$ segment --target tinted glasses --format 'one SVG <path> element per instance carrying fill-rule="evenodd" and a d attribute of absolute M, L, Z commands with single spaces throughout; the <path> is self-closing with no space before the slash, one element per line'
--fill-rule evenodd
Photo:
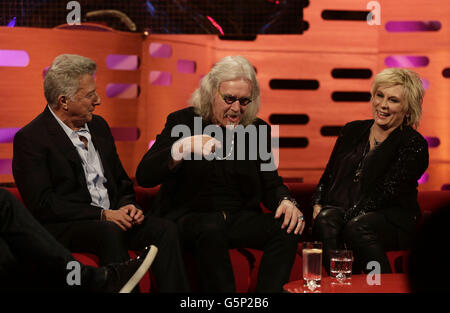
<path fill-rule="evenodd" d="M 218 89 L 218 93 L 221 97 L 227 104 L 231 104 L 235 102 L 235 101 L 239 101 L 240 105 L 245 106 L 249 104 L 252 100 L 246 97 L 238 98 L 234 96 L 228 95 L 223 95 Z"/>

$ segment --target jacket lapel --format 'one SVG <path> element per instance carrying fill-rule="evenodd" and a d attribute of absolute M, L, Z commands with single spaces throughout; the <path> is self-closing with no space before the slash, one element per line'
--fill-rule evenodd
<path fill-rule="evenodd" d="M 401 141 L 404 131 L 399 127 L 393 131 L 383 143 L 369 153 L 363 167 L 363 175 L 361 178 L 361 186 L 363 190 L 366 190 L 375 183 L 375 182 L 380 176 L 385 174 L 389 166 L 392 161 L 392 157 L 397 149 L 399 144 Z"/>
<path fill-rule="evenodd" d="M 372 120 L 366 120 L 361 128 L 362 129 L 355 129 L 354 132 L 356 133 L 351 134 L 352 138 L 353 139 L 349 141 L 353 148 L 354 147 L 365 137 L 368 137 L 368 133 L 370 132 L 370 129 L 373 124 L 374 121 Z"/>
<path fill-rule="evenodd" d="M 72 163 L 76 169 L 77 177 L 81 184 L 87 187 L 84 172 L 82 165 L 82 161 L 77 151 L 72 142 L 54 117 L 50 111 L 50 110 L 47 106 L 43 113 L 43 115 L 51 141 L 55 143 L 56 148 L 66 157 L 68 161 Z"/>
<path fill-rule="evenodd" d="M 43 113 L 44 118 L 46 121 L 46 125 L 50 136 L 56 144 L 57 149 L 58 149 L 72 162 L 77 163 L 82 170 L 81 160 L 76 149 L 73 144 L 59 124 L 50 111 L 50 110 L 47 106 Z"/>

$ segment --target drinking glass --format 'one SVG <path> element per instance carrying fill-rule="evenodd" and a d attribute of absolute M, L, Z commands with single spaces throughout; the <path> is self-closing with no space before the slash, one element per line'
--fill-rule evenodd
<path fill-rule="evenodd" d="M 331 277 L 342 283 L 346 281 L 351 278 L 352 273 L 352 269 L 353 255 L 351 250 L 331 250 L 330 253 L 330 273 Z"/>
<path fill-rule="evenodd" d="M 303 269 L 303 274 L 304 286 L 307 286 L 311 290 L 315 289 L 321 285 L 322 271 L 322 242 L 304 242 L 303 245 L 302 255 Z"/>

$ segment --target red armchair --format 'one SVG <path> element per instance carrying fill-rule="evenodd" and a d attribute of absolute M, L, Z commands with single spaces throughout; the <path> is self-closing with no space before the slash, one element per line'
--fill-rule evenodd
<path fill-rule="evenodd" d="M 254 291 L 256 283 L 262 252 L 254 249 L 230 249 L 229 251 L 234 271 L 237 292 L 241 293 Z M 423 213 L 423 218 L 427 218 L 432 212 L 446 206 L 450 206 L 450 191 L 424 191 L 418 193 L 418 201 Z M 298 202 L 307 222 L 311 221 L 312 213 L 311 198 L 315 189 L 315 185 L 298 183 L 287 183 L 292 195 Z M 137 201 L 142 207 L 150 208 L 160 187 L 150 188 L 135 187 Z M 394 272 L 406 272 L 408 251 L 391 251 L 387 254 Z M 192 256 L 185 255 L 186 266 L 190 281 L 194 291 L 197 290 L 198 284 L 195 265 Z M 302 278 L 301 253 L 301 244 L 299 244 L 298 252 L 291 273 L 290 280 L 298 280 Z M 87 265 L 97 266 L 99 260 L 95 255 L 87 253 L 73 253 L 74 257 L 79 261 Z M 141 281 L 140 286 L 142 292 L 149 292 L 154 283 L 148 273 Z M 21 201 L 21 197 L 17 189 L 13 187 L 5 187 Z M 311 239 L 308 230 L 308 223 L 303 236 L 302 241 Z M 129 251 L 131 257 L 137 256 L 134 251 Z"/>

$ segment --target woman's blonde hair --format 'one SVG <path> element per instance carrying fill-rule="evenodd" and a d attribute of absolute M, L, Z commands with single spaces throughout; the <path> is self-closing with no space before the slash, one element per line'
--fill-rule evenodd
<path fill-rule="evenodd" d="M 416 72 L 402 68 L 387 68 L 377 74 L 372 84 L 371 93 L 372 99 L 374 98 L 377 91 L 380 87 L 390 87 L 398 85 L 402 86 L 404 91 L 405 109 L 406 113 L 403 125 L 413 126 L 418 128 L 422 112 L 422 104 L 425 91 L 420 77 Z"/>
<path fill-rule="evenodd" d="M 195 112 L 201 116 L 204 120 L 212 121 L 212 108 L 216 94 L 222 82 L 239 79 L 243 79 L 249 82 L 252 92 L 251 96 L 252 102 L 248 104 L 248 106 L 242 117 L 241 122 L 244 126 L 251 124 L 256 118 L 260 105 L 260 91 L 254 68 L 247 59 L 241 56 L 228 56 L 223 58 L 215 64 L 208 74 L 202 78 L 200 85 L 193 93 L 189 102 L 195 107 Z"/>

